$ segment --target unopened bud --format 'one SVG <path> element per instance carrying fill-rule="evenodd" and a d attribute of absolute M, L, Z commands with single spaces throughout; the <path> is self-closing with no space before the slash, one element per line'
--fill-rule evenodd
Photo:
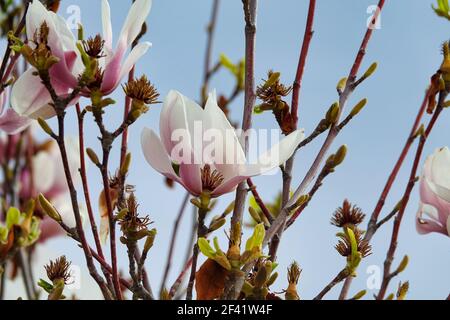
<path fill-rule="evenodd" d="M 88 148 L 87 147 L 86 152 L 91 161 L 97 166 L 101 165 L 98 157 L 94 150 L 90 148 Z"/>
<path fill-rule="evenodd" d="M 367 103 L 367 99 L 363 99 L 354 107 L 350 113 L 350 116 L 353 117 L 357 115 L 366 105 Z"/>
<path fill-rule="evenodd" d="M 45 133 L 46 133 L 51 136 L 54 136 L 54 132 L 53 131 L 48 124 L 44 119 L 39 117 L 38 119 L 38 123 Z"/>
<path fill-rule="evenodd" d="M 364 74 L 361 79 L 364 80 L 368 78 L 376 71 L 378 64 L 375 62 L 371 64 L 371 65 Z"/>
<path fill-rule="evenodd" d="M 403 258 L 396 271 L 396 273 L 400 273 L 404 271 L 407 267 L 409 262 L 409 258 L 406 254 Z"/>
<path fill-rule="evenodd" d="M 48 216 L 54 220 L 59 223 L 63 221 L 62 220 L 61 216 L 51 203 L 48 201 L 42 193 L 40 193 L 38 197 L 39 203 L 41 207 Z"/>
<path fill-rule="evenodd" d="M 334 160 L 334 166 L 337 166 L 341 164 L 344 160 L 346 156 L 347 152 L 347 147 L 346 145 L 342 145 L 338 150 L 335 155 Z"/>
<path fill-rule="evenodd" d="M 326 115 L 326 119 L 330 124 L 334 124 L 337 122 L 340 112 L 340 107 L 338 102 L 335 102 L 330 108 L 327 113 Z"/>
<path fill-rule="evenodd" d="M 345 78 L 340 79 L 336 87 L 337 91 L 341 93 L 344 90 L 347 83 L 347 77 L 343 77 Z"/>
<path fill-rule="evenodd" d="M 248 210 L 251 216 L 255 222 L 260 223 L 261 223 L 261 219 L 259 214 L 253 207 L 249 207 Z"/>
<path fill-rule="evenodd" d="M 356 294 L 355 294 L 351 300 L 359 300 L 366 295 L 367 291 L 365 290 L 361 290 L 363 291 L 360 291 Z"/>
<path fill-rule="evenodd" d="M 224 218 L 220 218 L 222 219 L 215 220 L 212 222 L 209 228 L 210 233 L 211 232 L 215 231 L 219 229 L 226 223 L 226 219 Z"/>
<path fill-rule="evenodd" d="M 125 158 L 124 163 L 122 165 L 120 170 L 120 174 L 123 176 L 127 175 L 131 162 L 131 153 L 128 153 Z"/>

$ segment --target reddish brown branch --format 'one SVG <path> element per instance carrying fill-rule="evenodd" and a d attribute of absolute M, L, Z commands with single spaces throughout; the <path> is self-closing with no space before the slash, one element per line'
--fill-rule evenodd
<path fill-rule="evenodd" d="M 255 199 L 256 202 L 260 208 L 264 215 L 270 223 L 272 222 L 274 218 L 266 206 L 264 202 L 260 196 L 255 185 L 254 184 L 251 178 L 249 178 L 248 180 L 247 178 L 247 183 L 252 194 Z"/>
<path fill-rule="evenodd" d="M 384 264 L 383 280 L 377 298 L 378 300 L 382 300 L 385 295 L 391 279 L 394 277 L 390 270 L 395 254 L 401 224 L 410 196 L 415 184 L 418 169 L 421 160 L 424 147 L 427 140 L 436 123 L 437 120 L 443 109 L 441 104 L 440 104 L 433 115 L 424 134 L 421 136 L 411 171 L 408 183 L 401 202 L 400 210 L 395 219 L 390 243 Z"/>
<path fill-rule="evenodd" d="M 293 115 L 295 124 L 299 123 L 298 122 L 298 114 L 299 98 L 301 86 L 307 58 L 310 46 L 311 41 L 313 36 L 313 27 L 315 14 L 316 0 L 310 0 L 307 19 L 303 41 L 296 74 L 295 79 L 293 86 L 292 97 L 291 114 Z"/>

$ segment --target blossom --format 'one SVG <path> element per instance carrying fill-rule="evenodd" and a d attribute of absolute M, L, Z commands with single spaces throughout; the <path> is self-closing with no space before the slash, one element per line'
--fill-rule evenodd
<path fill-rule="evenodd" d="M 64 223 L 71 227 L 75 227 L 75 222 L 70 195 L 61 158 L 59 149 L 56 143 L 52 140 L 36 147 L 38 150 L 32 159 L 34 189 L 32 194 L 30 171 L 26 170 L 22 172 L 20 190 L 21 197 L 26 199 L 34 197 L 38 194 L 42 193 L 52 204 L 60 214 Z M 76 139 L 66 138 L 66 146 L 71 176 L 76 184 L 80 181 L 78 170 L 80 163 L 79 147 Z M 44 241 L 55 236 L 65 234 L 64 230 L 54 221 L 48 217 L 44 217 L 41 226 L 41 234 L 40 241 Z M 81 205 L 81 215 L 85 216 L 84 208 Z"/>
<path fill-rule="evenodd" d="M 39 34 L 41 26 L 46 23 L 48 30 L 47 45 L 51 52 L 59 61 L 49 69 L 51 83 L 57 94 L 61 96 L 65 96 L 71 92 L 76 86 L 78 82 L 77 78 L 83 72 L 83 65 L 76 46 L 76 42 L 64 19 L 60 17 L 53 12 L 47 10 L 43 4 L 38 0 L 34 0 L 29 5 L 26 20 L 26 27 L 28 44 L 32 49 L 37 45 L 32 40 Z M 13 87 L 11 95 L 11 104 L 14 110 L 20 115 L 35 119 L 40 117 L 45 118 L 49 118 L 55 115 L 54 109 L 50 104 L 52 100 L 47 88 L 43 85 L 40 78 L 34 74 L 37 70 L 32 66 L 19 77 Z"/>
<path fill-rule="evenodd" d="M 421 234 L 425 234 L 435 232 L 450 236 L 450 151 L 448 147 L 436 150 L 436 151 L 426 159 L 423 170 L 420 182 L 420 203 L 416 221 L 417 230 Z"/>
<path fill-rule="evenodd" d="M 236 132 L 218 105 L 215 94 L 210 94 L 204 109 L 178 92 L 172 90 L 165 100 L 160 118 L 160 138 L 150 129 L 144 128 L 141 137 L 141 143 L 144 155 L 148 163 L 158 172 L 184 186 L 192 195 L 197 196 L 203 193 L 209 193 L 212 198 L 234 191 L 237 185 L 250 177 L 266 173 L 281 165 L 292 156 L 304 136 L 303 130 L 297 130 L 286 137 L 268 151 L 262 154 L 255 163 L 251 163 L 246 157 Z M 214 138 L 214 144 L 210 141 L 212 134 Z M 202 126 L 200 134 L 197 129 Z M 183 138 L 181 142 L 179 136 Z"/>
<path fill-rule="evenodd" d="M 17 114 L 13 109 L 9 108 L 5 108 L 8 98 L 8 91 L 6 88 L 0 95 L 0 130 L 4 131 L 9 135 L 14 135 L 21 132 L 27 128 L 31 124 L 31 120 L 26 117 L 23 117 Z"/>
<path fill-rule="evenodd" d="M 147 42 L 142 42 L 135 46 L 125 59 L 126 52 L 131 48 L 133 42 L 141 31 L 142 26 L 146 20 L 150 12 L 152 4 L 152 0 L 136 0 L 131 7 L 123 26 L 115 49 L 113 49 L 113 39 L 111 19 L 110 8 L 109 4 L 107 0 L 102 0 L 102 20 L 104 45 L 103 50 L 103 54 L 99 59 L 100 70 L 103 70 L 103 77 L 100 90 L 105 96 L 114 91 L 120 83 L 121 79 L 130 71 L 135 64 L 147 51 L 151 47 L 151 43 Z"/>
<path fill-rule="evenodd" d="M 133 66 L 147 51 L 151 45 L 149 42 L 143 42 L 134 47 L 125 59 L 125 55 L 138 35 L 151 9 L 152 0 L 137 0 L 132 5 L 120 34 L 116 49 L 112 47 L 113 39 L 109 4 L 107 0 L 102 0 L 102 14 L 103 38 L 96 37 L 84 42 L 85 51 L 90 45 L 95 46 L 96 56 L 99 66 L 95 83 L 99 85 L 98 89 L 103 95 L 107 95 L 115 90 L 124 76 L 131 70 Z M 33 0 L 29 7 L 26 20 L 27 37 L 29 41 L 28 45 L 33 48 L 37 45 L 32 41 L 39 33 L 41 27 L 45 22 L 49 30 L 47 43 L 52 55 L 58 59 L 57 63 L 50 67 L 50 81 L 58 96 L 67 96 L 77 87 L 79 77 L 83 73 L 84 67 L 76 41 L 63 18 L 46 9 L 39 0 Z M 13 108 L 20 115 L 35 119 L 40 117 L 46 119 L 55 116 L 54 108 L 50 105 L 52 101 L 51 96 L 39 77 L 35 75 L 36 69 L 32 67 L 17 79 L 13 87 L 11 102 Z M 80 94 L 84 96 L 90 96 L 91 90 L 85 88 Z M 78 101 L 79 97 L 75 97 L 68 105 L 74 104 Z"/>

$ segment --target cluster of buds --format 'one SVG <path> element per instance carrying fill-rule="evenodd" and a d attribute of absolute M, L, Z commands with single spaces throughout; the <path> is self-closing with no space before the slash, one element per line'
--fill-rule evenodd
<path fill-rule="evenodd" d="M 269 290 L 270 286 L 275 282 L 278 277 L 278 273 L 273 271 L 277 268 L 277 264 L 269 260 L 264 259 L 260 259 L 256 265 L 253 271 L 249 277 L 244 283 L 242 291 L 245 296 L 246 300 L 264 300 L 268 299 L 273 295 L 270 295 Z"/>
<path fill-rule="evenodd" d="M 71 274 L 70 270 L 71 262 L 67 261 L 66 256 L 62 256 L 54 261 L 50 261 L 50 263 L 44 267 L 46 271 L 48 279 L 52 282 L 50 283 L 42 279 L 37 284 L 48 293 L 48 300 L 62 300 L 66 298 L 63 294 L 66 285 L 70 284 L 71 278 Z"/>
<path fill-rule="evenodd" d="M 240 244 L 241 228 L 239 224 L 234 230 L 236 230 L 230 236 L 231 245 L 227 253 L 222 251 L 219 245 L 217 237 L 213 239 L 214 249 L 206 238 L 202 237 L 198 238 L 198 243 L 199 249 L 205 256 L 214 261 L 228 271 L 234 272 L 240 272 L 240 268 L 247 263 L 254 261 L 262 257 L 262 244 L 265 234 L 265 229 L 263 224 L 258 224 L 254 229 L 252 236 L 246 241 L 245 250 L 241 255 Z"/>
<path fill-rule="evenodd" d="M 25 212 L 22 212 L 18 209 L 14 207 L 9 208 L 6 214 L 5 224 L 0 224 L 0 261 L 4 261 L 11 256 L 13 256 L 17 249 L 31 246 L 39 239 L 40 231 L 39 224 L 40 226 L 40 219 L 33 215 L 35 206 L 33 201 L 29 201 L 26 206 Z"/>
<path fill-rule="evenodd" d="M 15 43 L 12 47 L 14 50 L 22 54 L 26 61 L 37 70 L 37 75 L 44 77 L 48 77 L 48 73 L 51 67 L 59 62 L 59 58 L 53 55 L 49 46 L 48 45 L 48 38 L 50 30 L 46 22 L 44 21 L 38 30 L 37 29 L 31 41 L 35 47 L 32 47 L 28 44 L 23 44 L 20 39 L 12 39 Z"/>
<path fill-rule="evenodd" d="M 257 113 L 261 113 L 265 111 L 272 111 L 284 135 L 287 135 L 295 131 L 296 125 L 294 115 L 291 114 L 290 107 L 284 98 L 292 92 L 292 87 L 288 87 L 280 82 L 280 73 L 278 72 L 269 71 L 267 78 L 262 85 L 258 86 L 256 92 L 257 97 L 262 101 L 262 104 L 256 106 L 254 111 Z"/>
<path fill-rule="evenodd" d="M 429 90 L 428 101 L 428 105 L 427 112 L 431 115 L 434 111 L 438 103 L 436 97 L 439 96 L 439 101 L 442 97 L 445 98 L 450 90 L 450 41 L 445 41 L 442 46 L 443 61 L 438 71 L 432 76 L 431 80 L 431 84 Z M 450 102 L 438 101 L 444 104 L 440 107 L 446 107 L 450 106 Z"/>
<path fill-rule="evenodd" d="M 128 115 L 127 123 L 130 124 L 135 122 L 141 115 L 146 113 L 149 109 L 148 105 L 159 103 L 158 98 L 159 94 L 153 84 L 149 81 L 144 74 L 141 78 L 137 78 L 130 81 L 126 85 L 122 86 L 125 93 L 132 101 L 130 111 Z"/>
<path fill-rule="evenodd" d="M 437 0 L 437 5 L 439 6 L 435 7 L 434 4 L 432 7 L 435 12 L 438 16 L 442 17 L 448 20 L 450 20 L 450 6 L 448 0 Z"/>
<path fill-rule="evenodd" d="M 339 254 L 347 258 L 347 272 L 352 275 L 354 274 L 362 259 L 371 254 L 371 247 L 368 241 L 364 239 L 364 232 L 357 227 L 363 222 L 365 216 L 360 208 L 351 205 L 349 201 L 345 200 L 342 206 L 336 210 L 331 220 L 331 223 L 336 226 L 343 229 L 343 232 L 338 233 L 339 241 L 335 247 Z"/>
<path fill-rule="evenodd" d="M 117 214 L 116 219 L 121 227 L 122 235 L 120 239 L 122 243 L 127 244 L 132 242 L 134 243 L 145 238 L 146 240 L 144 247 L 144 252 L 148 252 L 153 245 L 156 234 L 156 229 L 149 230 L 149 226 L 152 222 L 148 216 L 142 217 L 139 216 L 138 208 L 138 204 L 134 193 L 131 193 L 126 201 L 126 207 Z"/>

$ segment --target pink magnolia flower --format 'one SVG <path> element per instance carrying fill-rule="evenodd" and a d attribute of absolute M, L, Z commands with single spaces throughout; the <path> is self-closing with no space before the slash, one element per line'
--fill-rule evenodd
<path fill-rule="evenodd" d="M 37 196 L 40 192 L 53 204 L 60 214 L 64 222 L 70 227 L 75 227 L 75 221 L 71 203 L 69 191 L 66 180 L 63 165 L 58 146 L 55 141 L 51 141 L 35 154 L 32 160 L 33 164 L 33 170 L 34 194 L 31 194 L 30 181 L 30 171 L 22 171 L 20 191 L 21 197 L 26 199 Z M 76 139 L 66 138 L 66 144 L 71 174 L 75 184 L 80 181 L 78 170 L 80 165 L 79 160 L 79 147 Z M 65 233 L 58 224 L 46 216 L 42 221 L 41 230 L 41 235 L 40 242 L 57 235 L 63 235 Z M 82 215 L 85 216 L 84 208 L 82 207 Z"/>
<path fill-rule="evenodd" d="M 0 95 L 0 130 L 4 131 L 9 135 L 14 135 L 21 132 L 27 128 L 31 124 L 31 120 L 26 117 L 19 116 L 13 109 L 9 108 L 5 108 L 8 98 L 8 91 L 6 88 Z"/>
<path fill-rule="evenodd" d="M 420 182 L 420 203 L 416 221 L 417 230 L 421 234 L 425 234 L 433 232 L 441 233 L 450 237 L 450 149 L 446 147 L 435 151 L 433 155 L 429 156 L 426 160 Z"/>
<path fill-rule="evenodd" d="M 48 40 L 48 46 L 51 50 L 52 54 L 59 59 L 59 62 L 52 66 L 50 70 L 50 74 L 51 82 L 57 94 L 63 96 L 68 94 L 77 84 L 77 77 L 83 70 L 83 65 L 77 49 L 75 40 L 64 19 L 60 17 L 53 12 L 47 10 L 43 4 L 38 0 L 34 0 L 30 3 L 26 19 L 26 27 L 28 43 L 32 48 L 35 44 L 31 41 L 45 21 L 49 29 Z M 36 70 L 32 67 L 19 77 L 12 89 L 11 104 L 14 110 L 20 115 L 35 119 L 39 117 L 46 118 L 53 117 L 55 114 L 52 106 L 50 106 L 51 99 L 50 95 L 38 76 L 33 74 Z"/>
<path fill-rule="evenodd" d="M 146 20 L 150 12 L 152 4 L 152 0 L 136 0 L 131 7 L 120 34 L 118 40 L 115 50 L 113 48 L 113 39 L 111 19 L 110 8 L 109 4 L 107 0 L 102 0 L 102 17 L 104 48 L 104 56 L 99 59 L 100 67 L 104 72 L 103 79 L 100 90 L 104 95 L 108 95 L 116 89 L 125 75 L 129 73 L 133 66 L 147 51 L 151 47 L 151 43 L 147 42 L 142 42 L 132 49 L 128 56 L 125 58 L 126 52 L 130 49 L 133 42 L 139 34 L 143 24 Z"/>
<path fill-rule="evenodd" d="M 147 51 L 151 45 L 148 41 L 139 44 L 124 58 L 132 43 L 139 33 L 151 9 L 152 0 L 136 0 L 132 5 L 123 27 L 115 51 L 112 46 L 113 38 L 109 4 L 107 0 L 102 0 L 102 15 L 104 46 L 104 53 L 99 59 L 99 65 L 103 75 L 100 90 L 104 95 L 108 95 L 116 89 L 120 82 L 133 66 Z M 50 72 L 51 82 L 57 94 L 61 96 L 68 95 L 77 85 L 77 79 L 84 69 L 74 36 L 68 28 L 64 19 L 44 7 L 39 0 L 33 0 L 29 8 L 26 21 L 27 37 L 32 40 L 36 32 L 45 21 L 49 29 L 48 45 L 53 55 L 59 59 L 58 63 L 51 67 Z M 48 91 L 37 76 L 33 75 L 36 69 L 30 68 L 18 79 L 13 88 L 11 103 L 15 111 L 20 115 L 36 119 L 40 117 L 46 119 L 55 116 L 55 112 L 50 104 L 51 98 Z M 89 96 L 89 91 L 84 91 L 83 96 Z M 76 98 L 71 104 L 77 103 Z"/>
<path fill-rule="evenodd" d="M 181 184 L 194 196 L 198 196 L 204 192 L 208 192 L 213 198 L 234 191 L 238 184 L 250 177 L 266 173 L 283 164 L 294 152 L 304 137 L 304 130 L 297 130 L 272 147 L 269 151 L 262 154 L 255 163 L 250 163 L 245 155 L 236 132 L 217 103 L 215 94 L 211 94 L 204 109 L 178 92 L 172 90 L 165 99 L 160 118 L 160 139 L 151 129 L 145 128 L 142 133 L 141 142 L 144 155 L 148 163 L 156 170 L 165 176 Z"/>

